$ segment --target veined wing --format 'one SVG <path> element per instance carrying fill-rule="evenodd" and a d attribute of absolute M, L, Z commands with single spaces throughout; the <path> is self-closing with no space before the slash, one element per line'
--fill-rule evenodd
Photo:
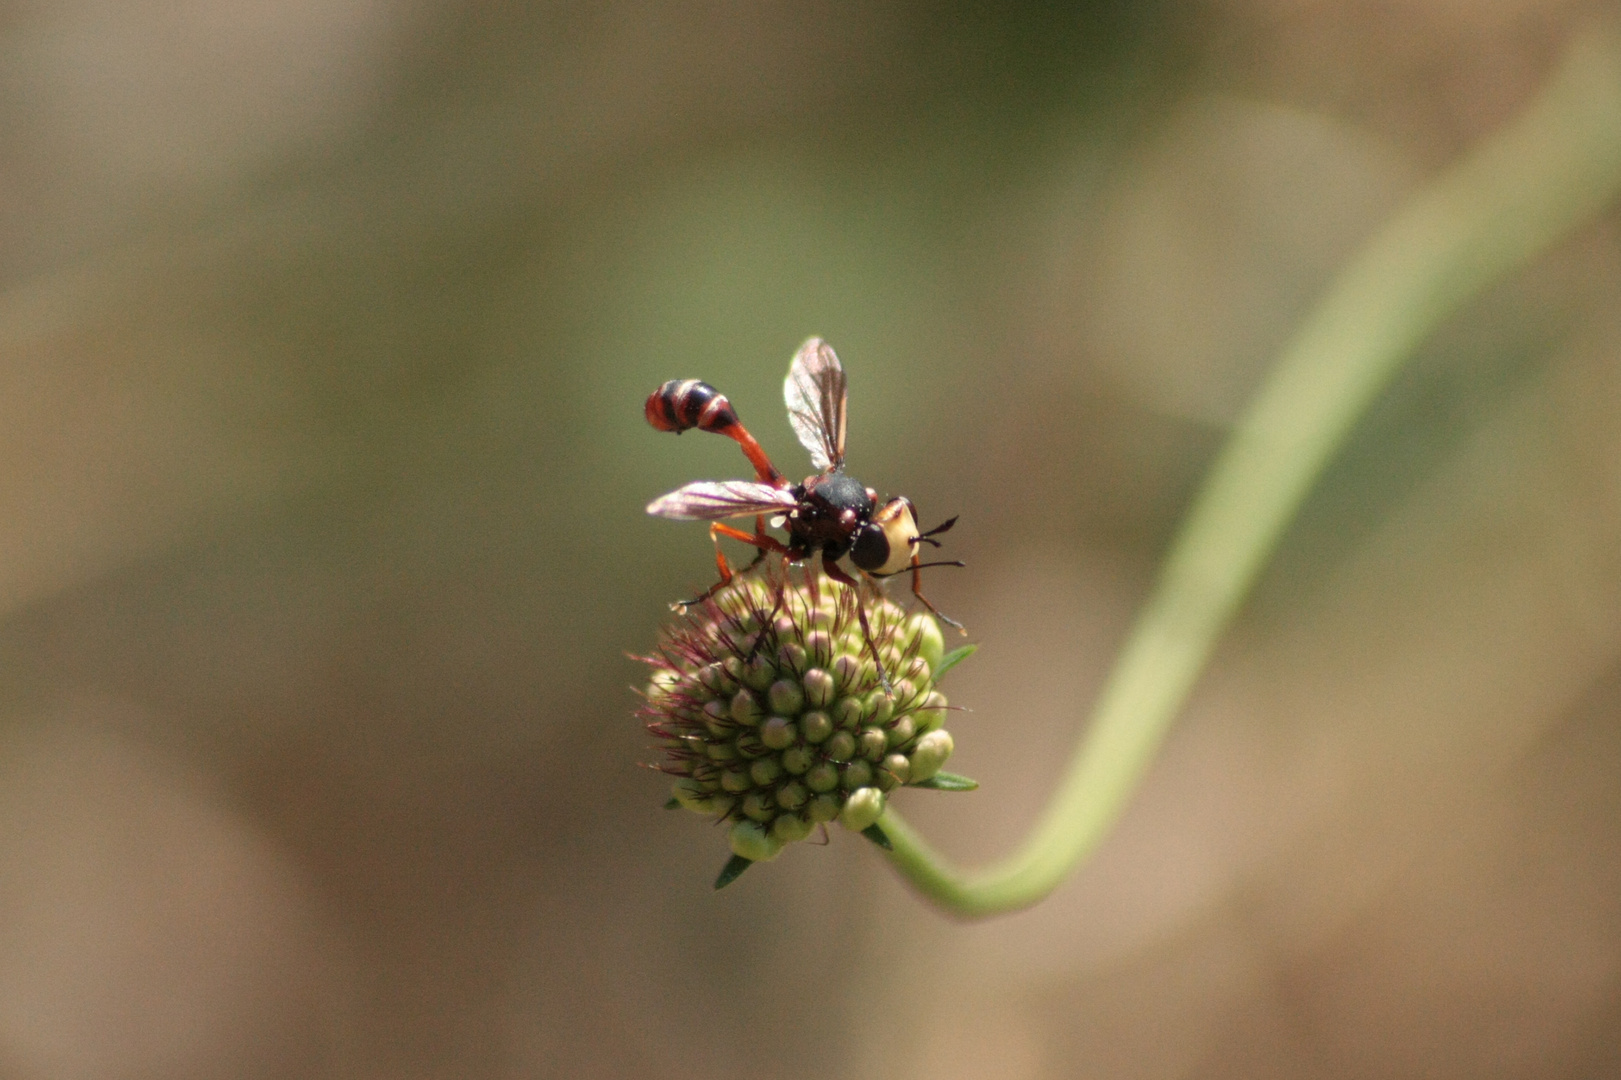
<path fill-rule="evenodd" d="M 713 520 L 759 514 L 779 514 L 798 506 L 796 498 L 786 490 L 756 481 L 704 481 L 688 484 L 653 501 L 646 508 L 649 515 L 678 520 Z"/>
<path fill-rule="evenodd" d="M 799 440 L 808 451 L 816 468 L 823 471 L 841 466 L 844 460 L 846 423 L 847 379 L 834 352 L 821 338 L 813 337 L 804 343 L 794 357 L 785 384 L 785 396 L 790 422 Z"/>

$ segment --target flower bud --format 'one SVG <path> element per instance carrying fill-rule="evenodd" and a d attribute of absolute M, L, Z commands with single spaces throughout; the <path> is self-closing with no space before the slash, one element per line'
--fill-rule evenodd
<path fill-rule="evenodd" d="M 901 716 L 894 721 L 887 730 L 887 744 L 890 749 L 898 748 L 911 740 L 915 733 L 915 725 L 911 714 Z"/>
<path fill-rule="evenodd" d="M 831 791 L 839 786 L 840 774 L 838 767 L 830 762 L 822 762 L 814 765 L 804 774 L 804 780 L 807 786 L 811 791 L 818 793 Z"/>
<path fill-rule="evenodd" d="M 858 742 L 858 751 L 862 757 L 872 762 L 880 761 L 888 747 L 888 739 L 886 734 L 883 730 L 873 727 L 869 727 L 862 730 Z"/>
<path fill-rule="evenodd" d="M 763 826 L 751 819 L 737 822 L 731 829 L 728 837 L 730 846 L 734 854 L 757 862 L 770 861 L 780 854 L 784 842 L 769 834 Z"/>
<path fill-rule="evenodd" d="M 778 652 L 780 673 L 792 675 L 797 675 L 805 670 L 809 662 L 805 649 L 798 642 L 788 641 L 781 645 Z"/>
<path fill-rule="evenodd" d="M 838 815 L 843 806 L 843 800 L 836 795 L 829 792 L 815 795 L 810 801 L 805 812 L 806 817 L 812 822 L 819 824 L 833 821 Z"/>
<path fill-rule="evenodd" d="M 923 659 L 932 673 L 939 665 L 944 653 L 944 637 L 937 621 L 933 616 L 925 612 L 916 612 L 907 620 L 905 638 L 909 648 L 915 643 L 917 656 Z"/>
<path fill-rule="evenodd" d="M 821 668 L 811 668 L 804 673 L 801 680 L 804 690 L 804 700 L 813 709 L 823 709 L 832 703 L 836 690 L 835 679 L 829 672 Z"/>
<path fill-rule="evenodd" d="M 834 678 L 837 693 L 847 694 L 859 688 L 860 662 L 856 655 L 846 652 L 842 652 L 836 656 L 828 669 Z"/>
<path fill-rule="evenodd" d="M 872 779 L 872 766 L 866 761 L 859 758 L 845 765 L 841 774 L 841 782 L 846 789 L 852 791 L 870 784 Z"/>
<path fill-rule="evenodd" d="M 910 760 L 902 753 L 892 753 L 885 756 L 878 771 L 879 784 L 886 789 L 893 786 L 907 783 L 910 776 Z"/>
<path fill-rule="evenodd" d="M 731 700 L 729 714 L 737 723 L 751 726 L 759 724 L 764 714 L 756 697 L 748 688 L 738 690 Z"/>
<path fill-rule="evenodd" d="M 765 746 L 773 750 L 782 750 L 793 744 L 797 739 L 798 733 L 793 722 L 779 716 L 773 716 L 760 727 L 760 738 Z"/>
<path fill-rule="evenodd" d="M 840 823 L 850 830 L 859 832 L 876 823 L 883 812 L 885 802 L 883 793 L 874 787 L 863 787 L 851 792 L 839 817 Z"/>
<path fill-rule="evenodd" d="M 924 697 L 922 705 L 912 714 L 918 732 L 927 732 L 937 729 L 943 724 L 948 700 L 940 691 L 932 691 Z"/>
<path fill-rule="evenodd" d="M 859 726 L 864 713 L 864 708 L 862 700 L 856 697 L 846 697 L 840 699 L 834 704 L 831 715 L 836 726 L 845 729 L 853 729 Z"/>
<path fill-rule="evenodd" d="M 837 731 L 829 738 L 823 747 L 823 751 L 830 760 L 837 762 L 849 761 L 855 755 L 857 747 L 854 735 L 847 731 Z"/>
<path fill-rule="evenodd" d="M 825 712 L 819 711 L 805 712 L 800 718 L 799 725 L 806 742 L 812 744 L 822 743 L 832 735 L 834 730 L 833 722 Z"/>
<path fill-rule="evenodd" d="M 743 680 L 745 685 L 759 693 L 764 693 L 776 678 L 777 674 L 776 664 L 764 655 L 757 653 L 746 664 Z M 748 647 L 752 649 L 752 644 Z"/>
<path fill-rule="evenodd" d="M 784 844 L 796 842 L 808 837 L 814 826 L 809 822 L 793 814 L 781 814 L 772 821 L 771 832 L 772 838 Z"/>
<path fill-rule="evenodd" d="M 936 775 L 953 753 L 954 743 L 949 733 L 942 728 L 922 735 L 910 756 L 910 783 L 916 783 Z"/>
<path fill-rule="evenodd" d="M 799 681 L 781 679 L 772 683 L 768 691 L 768 702 L 773 713 L 790 717 L 798 714 L 803 707 L 805 696 Z"/>
<path fill-rule="evenodd" d="M 699 782 L 689 778 L 676 780 L 672 785 L 672 796 L 685 808 L 700 813 L 710 813 L 711 795 Z"/>
<path fill-rule="evenodd" d="M 750 792 L 743 798 L 742 811 L 747 818 L 759 822 L 769 822 L 776 814 L 775 800 L 771 795 L 763 791 L 757 789 Z"/>
<path fill-rule="evenodd" d="M 824 667 L 831 662 L 834 652 L 834 644 L 831 635 L 825 630 L 817 629 L 806 635 L 805 646 L 810 662 L 819 667 Z"/>

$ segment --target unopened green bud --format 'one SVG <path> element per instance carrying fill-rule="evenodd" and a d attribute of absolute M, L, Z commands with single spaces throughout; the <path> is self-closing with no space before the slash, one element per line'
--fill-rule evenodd
<path fill-rule="evenodd" d="M 703 722 L 710 735 L 718 739 L 724 739 L 736 728 L 730 717 L 730 702 L 716 699 L 706 703 L 702 710 Z"/>
<path fill-rule="evenodd" d="M 854 790 L 870 784 L 872 780 L 872 767 L 866 760 L 857 759 L 846 764 L 842 771 L 841 780 L 846 790 Z"/>
<path fill-rule="evenodd" d="M 896 719 L 887 730 L 887 745 L 891 750 L 901 746 L 910 741 L 915 733 L 915 725 L 911 715 L 907 714 Z"/>
<path fill-rule="evenodd" d="M 768 691 L 768 700 L 772 711 L 778 715 L 789 716 L 797 715 L 803 707 L 805 696 L 799 682 L 783 679 L 772 683 Z"/>
<path fill-rule="evenodd" d="M 729 716 L 738 723 L 751 726 L 759 724 L 764 715 L 756 696 L 747 688 L 737 690 L 730 703 Z"/>
<path fill-rule="evenodd" d="M 728 762 L 736 759 L 738 755 L 736 747 L 732 742 L 715 742 L 706 745 L 706 754 L 712 760 L 718 762 Z"/>
<path fill-rule="evenodd" d="M 752 820 L 762 822 L 769 822 L 776 812 L 775 801 L 769 793 L 756 790 L 748 793 L 743 799 L 742 810 L 745 816 Z"/>
<path fill-rule="evenodd" d="M 893 716 L 896 699 L 887 691 L 879 689 L 872 692 L 868 697 L 866 703 L 866 723 L 876 726 L 881 726 L 887 723 Z"/>
<path fill-rule="evenodd" d="M 789 672 L 798 673 L 804 671 L 809 662 L 805 649 L 797 642 L 789 641 L 781 645 L 778 652 L 779 664 L 779 669 Z"/>
<path fill-rule="evenodd" d="M 805 646 L 810 662 L 821 668 L 830 663 L 834 654 L 834 644 L 831 635 L 824 629 L 818 629 L 805 636 Z"/>
<path fill-rule="evenodd" d="M 779 788 L 775 797 L 777 805 L 786 810 L 795 811 L 804 805 L 809 797 L 806 787 L 796 781 L 792 781 Z"/>
<path fill-rule="evenodd" d="M 837 762 L 847 761 L 855 755 L 857 747 L 855 737 L 850 732 L 841 730 L 834 733 L 826 742 L 823 749 L 828 758 Z"/>
<path fill-rule="evenodd" d="M 753 781 L 749 776 L 747 770 L 740 768 L 733 768 L 725 771 L 721 777 L 721 785 L 724 790 L 733 794 L 739 794 L 750 789 L 753 785 Z"/>
<path fill-rule="evenodd" d="M 886 755 L 878 771 L 878 781 L 881 787 L 887 789 L 896 785 L 908 783 L 910 775 L 910 764 L 908 758 L 903 754 L 897 752 Z"/>
<path fill-rule="evenodd" d="M 918 732 L 927 732 L 937 729 L 943 724 L 948 700 L 940 691 L 931 691 L 924 699 L 923 704 L 912 715 Z"/>
<path fill-rule="evenodd" d="M 750 820 L 736 822 L 730 831 L 728 838 L 731 849 L 736 855 L 758 862 L 770 861 L 780 854 L 784 843 L 768 833 L 760 823 Z"/>
<path fill-rule="evenodd" d="M 690 778 L 682 778 L 672 783 L 672 795 L 684 808 L 700 813 L 710 813 L 711 793 L 699 782 Z"/>
<path fill-rule="evenodd" d="M 760 727 L 760 737 L 765 746 L 773 750 L 782 750 L 793 744 L 797 739 L 797 731 L 793 722 L 779 716 L 772 716 Z"/>
<path fill-rule="evenodd" d="M 917 656 L 923 659 L 932 672 L 939 664 L 944 652 L 944 637 L 937 621 L 932 615 L 924 612 L 917 612 L 908 619 L 905 633 L 908 644 L 916 642 Z"/>
<path fill-rule="evenodd" d="M 784 844 L 800 841 L 808 837 L 814 827 L 812 823 L 794 814 L 780 814 L 773 821 L 771 827 L 771 836 Z"/>
<path fill-rule="evenodd" d="M 805 811 L 805 816 L 813 823 L 825 823 L 833 820 L 838 816 L 843 804 L 842 800 L 837 795 L 830 793 L 823 793 L 815 796 L 811 799 Z"/>
<path fill-rule="evenodd" d="M 836 690 L 835 678 L 827 671 L 821 668 L 811 668 L 805 672 L 801 678 L 805 701 L 811 708 L 823 709 L 832 703 Z"/>
<path fill-rule="evenodd" d="M 824 741 L 832 735 L 834 730 L 833 722 L 826 712 L 819 711 L 812 711 L 804 713 L 800 718 L 799 724 L 807 743 L 818 744 Z"/>
<path fill-rule="evenodd" d="M 787 772 L 793 775 L 801 775 L 811 768 L 814 762 L 813 752 L 803 746 L 791 746 L 782 752 L 780 759 L 783 767 Z"/>
<path fill-rule="evenodd" d="M 888 739 L 886 733 L 878 728 L 870 727 L 862 730 L 858 742 L 860 756 L 874 763 L 881 760 L 888 747 Z"/>
<path fill-rule="evenodd" d="M 835 657 L 829 669 L 835 680 L 837 692 L 848 694 L 859 687 L 860 662 L 857 657 L 848 652 L 844 652 Z"/>
<path fill-rule="evenodd" d="M 804 781 L 810 790 L 818 793 L 831 791 L 839 785 L 840 774 L 837 766 L 829 762 L 823 762 L 813 765 L 804 775 Z"/>
<path fill-rule="evenodd" d="M 777 676 L 776 664 L 763 654 L 756 654 L 746 665 L 743 681 L 745 685 L 760 693 L 765 693 Z"/>
<path fill-rule="evenodd" d="M 735 691 L 735 687 L 726 685 L 728 680 L 720 663 L 712 662 L 699 669 L 697 676 L 699 682 L 709 693 L 717 695 L 728 695 Z"/>
<path fill-rule="evenodd" d="M 756 785 L 764 786 L 773 783 L 783 772 L 782 766 L 776 757 L 765 757 L 753 762 L 749 770 L 749 775 Z"/>
<path fill-rule="evenodd" d="M 922 735 L 910 756 L 910 773 L 909 782 L 915 783 L 931 778 L 942 768 L 953 752 L 954 744 L 949 732 L 939 729 Z"/>
<path fill-rule="evenodd" d="M 851 792 L 839 816 L 840 823 L 852 831 L 860 832 L 878 821 L 883 812 L 885 799 L 883 793 L 875 787 L 863 787 Z"/>
<path fill-rule="evenodd" d="M 833 707 L 831 715 L 837 727 L 847 729 L 853 729 L 859 726 L 864 712 L 863 702 L 857 697 L 846 697 L 837 701 Z"/>

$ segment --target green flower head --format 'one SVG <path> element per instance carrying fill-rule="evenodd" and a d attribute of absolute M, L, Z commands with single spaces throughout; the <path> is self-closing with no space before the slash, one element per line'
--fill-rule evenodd
<path fill-rule="evenodd" d="M 717 888 L 754 863 L 773 859 L 787 846 L 834 820 L 887 846 L 878 824 L 889 794 L 902 785 L 967 790 L 972 782 L 940 772 L 954 746 L 943 726 L 948 701 L 935 685 L 947 669 L 972 652 L 972 645 L 946 655 L 939 625 L 928 612 L 909 614 L 874 590 L 863 596 L 810 568 L 802 574 L 739 576 L 696 609 L 664 629 L 656 655 L 642 658 L 654 668 L 640 714 L 666 760 L 654 767 L 675 777 L 671 804 L 729 823 L 733 857 Z M 858 619 L 856 603 L 863 603 L 872 638 L 870 648 Z"/>

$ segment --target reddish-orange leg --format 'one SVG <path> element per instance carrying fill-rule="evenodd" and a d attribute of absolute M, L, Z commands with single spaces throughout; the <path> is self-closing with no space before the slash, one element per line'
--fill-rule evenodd
<path fill-rule="evenodd" d="M 756 516 L 756 533 L 751 534 L 719 522 L 713 522 L 710 526 L 710 536 L 714 543 L 719 580 L 704 593 L 692 600 L 673 602 L 669 607 L 678 614 L 684 614 L 687 609 L 708 599 L 730 582 L 735 575 L 728 562 L 718 542 L 720 536 L 726 536 L 754 546 L 760 550 L 744 572 L 754 567 L 768 553 L 788 553 L 788 547 L 765 533 L 764 516 Z"/>
<path fill-rule="evenodd" d="M 911 561 L 911 588 L 917 599 L 939 620 L 955 628 L 966 637 L 967 631 L 961 623 L 940 611 L 921 591 L 921 565 L 918 554 L 914 551 Z M 946 563 L 934 563 L 929 565 L 964 565 L 959 560 Z"/>
<path fill-rule="evenodd" d="M 871 633 L 860 591 L 860 582 L 851 576 L 831 558 L 824 551 L 822 561 L 823 568 L 827 576 L 850 587 L 854 593 L 856 601 L 856 610 L 866 645 L 874 661 L 879 677 L 886 692 L 893 693 L 893 689 Z"/>

